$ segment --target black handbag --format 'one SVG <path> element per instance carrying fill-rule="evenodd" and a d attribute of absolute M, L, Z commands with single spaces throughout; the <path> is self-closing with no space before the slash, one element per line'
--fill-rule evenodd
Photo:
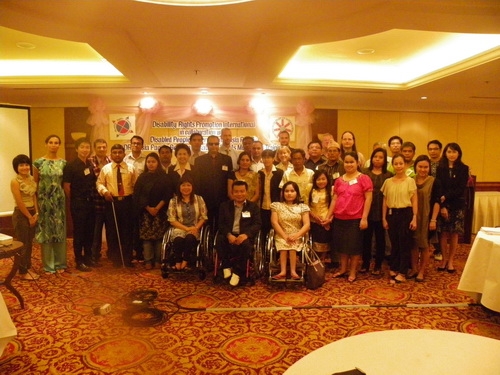
<path fill-rule="evenodd" d="M 309 247 L 304 249 L 305 253 L 306 268 L 305 283 L 307 288 L 312 290 L 317 289 L 322 286 L 325 282 L 325 267 L 316 252 Z"/>

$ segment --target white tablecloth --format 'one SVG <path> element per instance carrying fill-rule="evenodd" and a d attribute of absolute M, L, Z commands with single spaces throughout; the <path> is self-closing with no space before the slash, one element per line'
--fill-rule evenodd
<path fill-rule="evenodd" d="M 436 330 L 394 330 L 362 334 L 345 338 L 329 344 L 312 352 L 291 366 L 284 374 L 289 375 L 330 375 L 335 372 L 347 371 L 357 367 L 369 375 L 500 375 L 500 340 L 469 334 Z"/>
<path fill-rule="evenodd" d="M 489 192 L 476 192 L 475 195 L 473 216 L 472 229 L 472 233 L 478 233 L 482 226 L 491 227 L 500 226 L 500 192 L 494 191 Z"/>
<path fill-rule="evenodd" d="M 479 302 L 488 308 L 495 311 L 500 311 L 500 234 L 491 235 L 480 230 L 476 236 L 462 274 L 458 288 L 460 290 L 468 292 Z"/>
<path fill-rule="evenodd" d="M 8 310 L 4 301 L 1 292 L 0 295 L 0 355 L 2 354 L 8 342 L 12 339 L 17 335 L 17 331 L 10 317 Z"/>

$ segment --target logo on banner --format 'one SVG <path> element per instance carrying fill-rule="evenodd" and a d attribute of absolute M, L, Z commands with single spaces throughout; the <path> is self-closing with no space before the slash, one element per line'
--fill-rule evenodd
<path fill-rule="evenodd" d="M 123 114 L 115 114 L 110 116 L 110 140 L 118 140 L 129 139 L 136 133 L 135 124 L 135 115 Z"/>
<path fill-rule="evenodd" d="M 278 117 L 270 117 L 271 125 L 271 129 L 270 140 L 274 141 L 278 141 L 278 136 L 280 132 L 285 131 L 289 133 L 291 142 L 295 140 L 295 116 L 282 116 Z"/>

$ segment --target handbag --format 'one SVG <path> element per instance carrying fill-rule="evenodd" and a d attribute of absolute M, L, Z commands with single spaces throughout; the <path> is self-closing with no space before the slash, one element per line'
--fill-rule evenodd
<path fill-rule="evenodd" d="M 306 264 L 306 272 L 305 283 L 307 288 L 312 290 L 317 289 L 322 286 L 325 282 L 325 267 L 316 252 L 308 247 L 304 249 L 304 253 Z"/>

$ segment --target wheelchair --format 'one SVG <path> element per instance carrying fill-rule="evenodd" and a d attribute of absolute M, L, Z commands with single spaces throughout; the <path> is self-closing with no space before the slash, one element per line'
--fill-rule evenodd
<path fill-rule="evenodd" d="M 209 247 L 211 247 L 211 229 L 209 225 L 204 225 L 200 231 L 200 239 L 197 244 L 196 249 L 195 259 L 188 264 L 192 271 L 193 272 L 198 273 L 199 280 L 205 280 L 207 273 L 207 268 L 209 267 L 211 259 L 207 257 L 210 252 Z M 165 233 L 162 241 L 161 258 L 161 274 L 163 278 L 168 278 L 170 273 L 186 273 L 185 269 L 179 271 L 172 268 L 175 264 L 173 246 L 173 233 L 174 227 L 169 227 Z"/>
<path fill-rule="evenodd" d="M 274 240 L 275 234 L 274 229 L 271 229 L 266 238 L 264 246 L 264 266 L 266 270 L 266 277 L 269 284 L 278 283 L 276 284 L 289 283 L 305 284 L 306 265 L 305 252 L 310 250 L 312 245 L 310 235 L 306 234 L 303 238 L 302 244 L 297 252 L 297 258 L 296 271 L 300 278 L 298 279 L 293 279 L 290 277 L 289 262 L 287 262 L 287 277 L 283 279 L 273 279 L 273 276 L 281 271 L 279 251 L 276 248 Z"/>
<path fill-rule="evenodd" d="M 263 276 L 264 272 L 264 252 L 261 234 L 260 229 L 255 237 L 253 247 L 246 266 L 246 277 L 247 281 L 250 285 L 254 285 L 256 280 Z M 213 237 L 212 247 L 208 249 L 209 251 L 207 256 L 211 257 L 213 269 L 212 268 L 213 282 L 218 283 L 222 281 L 223 277 L 221 274 L 221 261 L 216 250 L 216 243 L 219 232 L 217 231 Z"/>

